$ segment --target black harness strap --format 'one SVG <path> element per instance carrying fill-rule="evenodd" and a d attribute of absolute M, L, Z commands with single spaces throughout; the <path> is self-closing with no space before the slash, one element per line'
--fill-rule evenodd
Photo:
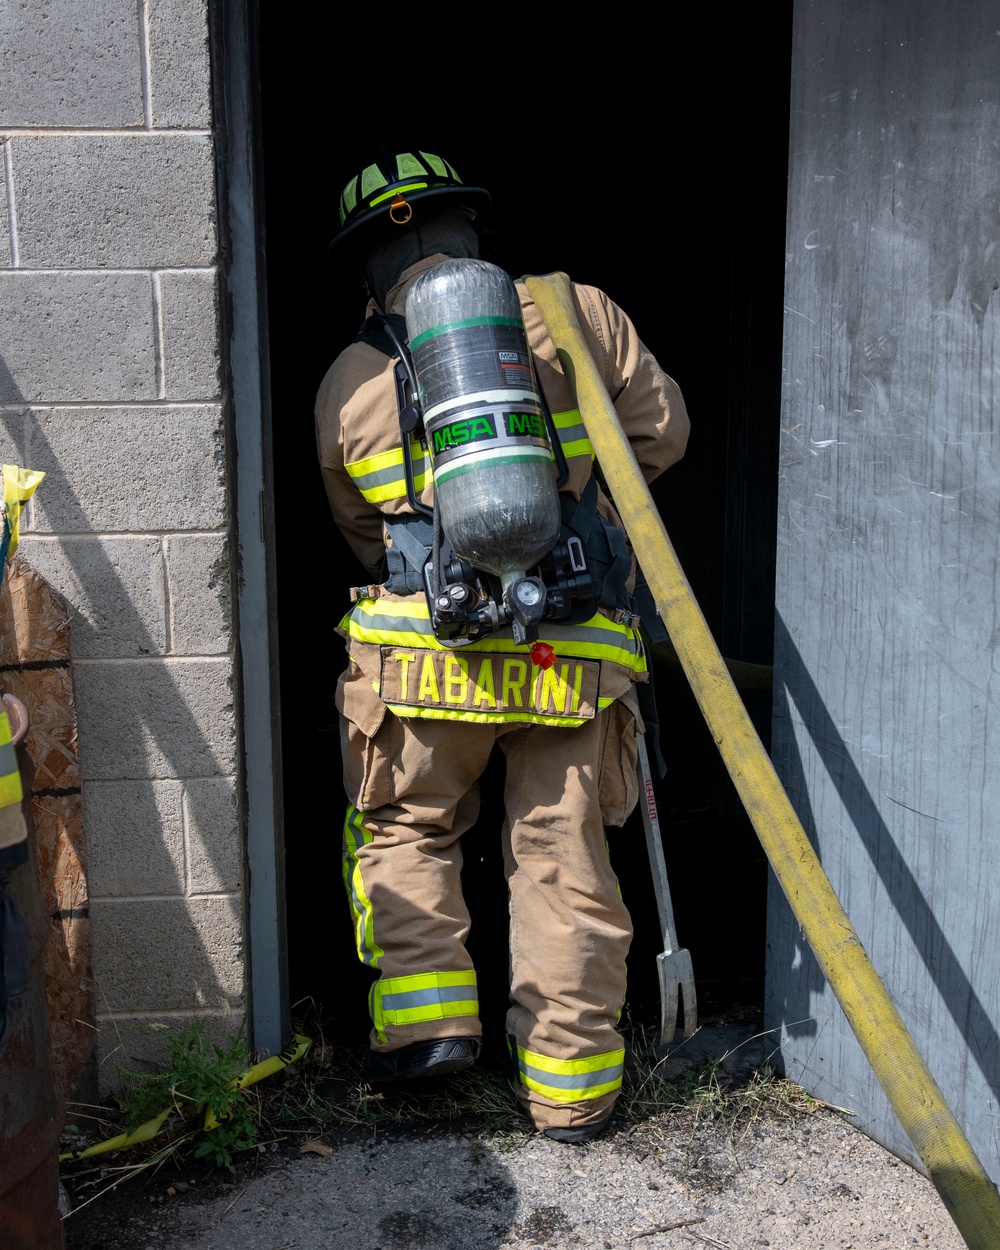
<path fill-rule="evenodd" d="M 368 317 L 359 329 L 353 341 L 367 343 L 389 357 L 394 357 L 397 353 L 396 347 L 385 328 L 385 322 L 389 323 L 401 341 L 407 341 L 405 318 L 402 314 L 385 314 L 375 313 Z"/>

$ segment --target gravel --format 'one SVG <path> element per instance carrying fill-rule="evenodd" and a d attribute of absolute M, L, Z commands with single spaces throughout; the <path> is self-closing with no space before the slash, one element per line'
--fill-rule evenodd
<path fill-rule="evenodd" d="M 616 1132 L 580 1148 L 532 1136 L 518 1145 L 491 1145 L 464 1134 L 410 1132 L 333 1138 L 328 1158 L 286 1147 L 266 1151 L 234 1181 L 186 1184 L 170 1177 L 122 1190 L 70 1216 L 66 1224 L 70 1250 L 327 1250 L 488 1250 L 537 1246 L 692 1250 L 700 1246 L 739 1250 L 773 1247 L 782 1250 L 895 1250 L 909 1246 L 962 1250 L 963 1244 L 929 1181 L 836 1116 L 823 1110 L 786 1116 L 766 1112 L 740 1131 L 683 1115 Z"/>

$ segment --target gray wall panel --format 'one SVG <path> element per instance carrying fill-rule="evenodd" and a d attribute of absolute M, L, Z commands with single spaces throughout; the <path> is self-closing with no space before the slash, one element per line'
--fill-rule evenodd
<path fill-rule="evenodd" d="M 795 5 L 777 601 L 775 760 L 837 891 L 940 1084 L 994 1178 L 1000 1177 L 999 908 L 1000 781 L 993 765 L 1000 742 L 1000 694 L 996 671 L 1000 438 L 992 410 L 998 363 L 1000 96 L 997 75 L 1000 29 L 992 3 L 847 4 L 818 0 Z M 769 1023 L 783 1026 L 783 1053 L 789 1074 L 825 1099 L 855 1109 L 864 1128 L 906 1157 L 913 1155 L 776 888 L 771 890 L 767 1006 Z"/>

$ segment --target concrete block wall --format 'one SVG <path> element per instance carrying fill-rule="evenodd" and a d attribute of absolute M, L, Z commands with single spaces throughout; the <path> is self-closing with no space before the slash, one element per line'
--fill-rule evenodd
<path fill-rule="evenodd" d="M 150 1048 L 150 1038 L 132 1027 L 206 1015 L 219 1033 L 240 1028 L 244 1001 L 240 840 L 236 806 L 237 743 L 234 716 L 228 484 L 219 377 L 214 160 L 205 0 L 8 0 L 0 25 L 0 447 L 1 459 L 47 471 L 27 517 L 22 552 L 70 602 L 89 867 L 102 1086 L 114 1083 L 114 1065 Z"/>

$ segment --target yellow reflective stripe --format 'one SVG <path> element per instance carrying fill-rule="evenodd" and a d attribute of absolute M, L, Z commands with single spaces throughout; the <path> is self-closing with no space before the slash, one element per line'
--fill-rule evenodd
<path fill-rule="evenodd" d="M 436 639 L 431 629 L 428 606 L 423 595 L 401 600 L 361 600 L 341 621 L 341 629 L 355 640 L 376 645 L 411 646 L 434 650 L 450 650 Z M 647 669 L 646 659 L 638 631 L 626 625 L 612 621 L 599 613 L 577 626 L 546 622 L 544 638 L 560 653 L 573 657 L 613 661 L 641 673 Z M 472 644 L 477 652 L 509 652 L 513 642 L 507 630 Z"/>
<path fill-rule="evenodd" d="M 346 463 L 345 468 L 351 477 L 355 478 L 392 466 L 402 466 L 403 459 L 401 447 L 356 461 Z"/>
<path fill-rule="evenodd" d="M 6 712 L 0 712 L 0 808 L 19 803 L 23 800 L 23 790 L 15 750 L 12 744 L 12 735 L 8 716 Z"/>
<path fill-rule="evenodd" d="M 345 468 L 360 492 L 367 501 L 376 504 L 392 499 L 405 498 L 406 492 L 402 448 L 345 464 Z M 433 480 L 429 458 L 419 444 L 411 444 L 414 473 L 414 483 L 416 491 L 421 491 Z"/>
<path fill-rule="evenodd" d="M 405 477 L 400 477 L 389 482 L 366 488 L 360 488 L 363 496 L 368 502 L 376 504 L 396 499 L 404 498 L 406 494 Z M 414 489 L 419 494 L 432 480 L 429 469 L 422 472 L 414 472 Z"/>
<path fill-rule="evenodd" d="M 383 1024 L 403 1025 L 434 1020 L 470 1016 L 478 1017 L 478 999 L 446 1003 L 434 1008 L 417 1007 L 410 1009 L 399 1009 L 385 1015 Z"/>
<path fill-rule="evenodd" d="M 369 207 L 374 207 L 385 200 L 396 196 L 408 191 L 419 189 L 426 189 L 428 184 L 425 181 L 421 182 L 416 182 L 396 187 L 370 200 Z"/>
<path fill-rule="evenodd" d="M 377 503 L 405 497 L 405 479 L 403 475 L 403 454 L 401 448 L 397 448 L 345 464 L 345 468 L 359 490 L 367 501 Z M 593 459 L 593 450 L 577 410 L 553 415 L 553 420 L 559 432 L 561 446 L 566 457 L 583 456 Z M 416 489 L 421 490 L 433 480 L 428 454 L 420 444 L 413 442 L 411 446 Z"/>
<path fill-rule="evenodd" d="M 454 711 L 441 708 L 428 708 L 389 703 L 385 704 L 397 717 L 419 717 L 423 719 L 438 719 L 468 721 L 485 724 L 498 724 L 516 722 L 532 723 L 558 727 L 578 727 L 585 723 L 585 719 L 579 718 L 546 716 L 532 713 L 480 713 L 460 710 Z M 601 708 L 608 705 L 614 699 L 598 700 Z"/>
<path fill-rule="evenodd" d="M 0 777 L 0 808 L 21 803 L 23 796 L 22 784 L 19 772 L 16 771 Z"/>
<path fill-rule="evenodd" d="M 345 848 L 343 866 L 343 877 L 354 921 L 356 945 L 359 958 L 367 967 L 377 967 L 384 952 L 374 939 L 373 926 L 373 909 L 365 889 L 358 854 L 359 847 L 370 844 L 374 837 L 364 824 L 364 813 L 350 805 L 347 811 L 344 827 Z"/>
<path fill-rule="evenodd" d="M 594 452 L 578 409 L 573 409 L 565 412 L 552 414 L 554 424 L 557 430 L 564 455 L 568 458 L 575 456 L 586 456 L 592 460 L 594 459 Z"/>
<path fill-rule="evenodd" d="M 624 1064 L 624 1048 L 580 1059 L 558 1060 L 517 1046 L 518 1066 L 521 1083 L 526 1087 L 543 1094 L 556 1102 L 573 1103 L 596 1098 L 621 1087 Z"/>
<path fill-rule="evenodd" d="M 561 442 L 564 454 L 567 459 L 571 459 L 578 456 L 582 457 L 584 456 L 591 460 L 595 459 L 592 447 L 588 439 L 583 440 L 577 440 L 569 443 Z"/>
<path fill-rule="evenodd" d="M 372 1019 L 379 1037 L 383 1040 L 386 1026 L 396 1026 L 469 1016 L 478 1017 L 478 993 L 476 973 L 472 970 L 457 972 L 436 972 L 384 978 L 374 985 L 370 1001 Z"/>

